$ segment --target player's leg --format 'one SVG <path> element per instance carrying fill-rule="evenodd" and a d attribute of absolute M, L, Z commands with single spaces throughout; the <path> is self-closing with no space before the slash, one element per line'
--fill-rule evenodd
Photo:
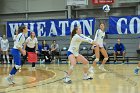
<path fill-rule="evenodd" d="M 21 65 L 20 52 L 18 50 L 14 49 L 12 49 L 12 52 L 10 53 L 12 53 L 15 64 L 15 65 L 10 72 L 9 76 L 6 78 L 9 84 L 14 84 L 14 78 L 13 80 L 14 75 L 18 72 L 17 71 L 21 69 Z"/>
<path fill-rule="evenodd" d="M 32 62 L 32 71 L 36 71 L 35 64 L 35 62 Z"/>
<path fill-rule="evenodd" d="M 6 55 L 8 63 L 10 63 L 9 58 L 8 50 L 4 52 L 6 52 Z"/>
<path fill-rule="evenodd" d="M 100 64 L 99 69 L 103 70 L 101 71 L 106 71 L 106 68 L 105 70 L 104 66 L 108 59 L 108 55 L 106 50 L 105 50 L 103 46 L 101 49 L 100 47 L 100 50 L 102 54 L 104 57 L 104 58 L 101 65 Z"/>
<path fill-rule="evenodd" d="M 67 55 L 69 60 L 71 64 L 68 71 L 66 73 L 64 80 L 65 83 L 71 83 L 72 82 L 70 78 L 71 75 L 76 64 L 76 59 L 74 55 L 70 52 L 68 52 Z"/>
<path fill-rule="evenodd" d="M 88 76 L 88 63 L 89 63 L 87 59 L 83 56 L 79 54 L 76 60 L 79 62 L 82 62 L 84 66 L 83 67 L 83 73 L 84 71 L 83 75 L 84 73 L 83 78 L 85 80 L 89 80 L 94 78 Z"/>
<path fill-rule="evenodd" d="M 93 62 L 93 65 L 89 68 L 89 72 L 92 73 L 96 72 L 95 71 L 96 64 L 99 60 L 100 56 L 99 46 L 96 46 L 94 49 L 96 58 L 95 59 Z"/>
<path fill-rule="evenodd" d="M 138 73 L 140 69 L 140 60 L 137 66 L 134 70 L 134 73 L 137 74 L 138 74 Z"/>
<path fill-rule="evenodd" d="M 6 63 L 6 57 L 5 59 L 6 52 L 4 51 L 2 51 L 3 59 L 4 63 Z"/>

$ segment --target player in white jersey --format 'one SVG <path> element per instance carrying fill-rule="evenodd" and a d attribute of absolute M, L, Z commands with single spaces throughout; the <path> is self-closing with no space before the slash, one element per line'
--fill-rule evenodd
<path fill-rule="evenodd" d="M 22 55 L 26 55 L 26 51 L 22 49 L 23 45 L 25 41 L 25 35 L 27 32 L 27 28 L 25 26 L 21 26 L 20 28 L 19 26 L 19 33 L 15 41 L 13 49 L 12 48 L 11 53 L 13 57 L 15 64 L 15 65 L 12 69 L 9 75 L 6 79 L 7 80 L 9 84 L 14 84 L 13 77 L 16 73 L 17 71 L 21 69 L 21 58 L 20 53 L 22 53 Z"/>
<path fill-rule="evenodd" d="M 95 52 L 96 58 L 93 63 L 93 66 L 90 67 L 89 72 L 94 73 L 94 70 L 96 66 L 96 64 L 99 60 L 100 55 L 100 51 L 104 57 L 104 58 L 101 65 L 100 64 L 99 69 L 103 70 L 101 71 L 106 71 L 105 67 L 104 69 L 104 64 L 106 63 L 108 59 L 108 55 L 106 50 L 105 49 L 103 45 L 103 40 L 105 36 L 105 34 L 104 30 L 105 26 L 104 23 L 100 23 L 100 30 L 99 28 L 96 32 L 94 41 L 98 44 L 99 47 L 96 47 L 96 45 L 93 46 Z"/>
<path fill-rule="evenodd" d="M 1 49 L 3 56 L 4 63 L 6 63 L 5 55 L 7 58 L 7 62 L 10 63 L 9 60 L 9 56 L 8 52 L 9 48 L 9 42 L 5 35 L 3 35 L 3 37 L 1 41 Z"/>
<path fill-rule="evenodd" d="M 35 32 L 31 32 L 30 35 L 26 40 L 24 45 L 24 49 L 25 49 L 27 53 L 25 57 L 24 55 L 24 60 L 28 59 L 27 58 L 28 52 L 35 52 L 37 55 L 38 51 L 38 41 L 36 37 Z M 36 70 L 35 67 L 35 63 L 37 62 L 32 62 L 32 70 L 35 71 Z"/>
<path fill-rule="evenodd" d="M 87 37 L 82 34 L 81 33 L 81 28 L 77 27 L 73 29 L 71 36 L 71 41 L 67 54 L 69 60 L 71 64 L 70 68 L 69 69 L 67 73 L 66 71 L 66 77 L 65 75 L 64 82 L 66 83 L 70 83 L 72 82 L 70 78 L 70 76 L 72 73 L 75 66 L 77 62 L 78 60 L 78 62 L 82 62 L 84 65 L 83 69 L 84 71 L 84 75 L 83 79 L 86 80 L 92 79 L 93 78 L 89 77 L 87 73 L 88 73 L 88 61 L 85 57 L 80 54 L 79 53 L 79 47 L 82 42 L 87 42 L 91 44 L 96 44 L 92 39 Z"/>

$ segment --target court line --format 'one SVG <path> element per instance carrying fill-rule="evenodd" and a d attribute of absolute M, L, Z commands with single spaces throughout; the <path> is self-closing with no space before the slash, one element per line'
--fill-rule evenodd
<path fill-rule="evenodd" d="M 23 89 L 15 89 L 7 91 L 6 92 L 10 92 L 19 90 L 32 88 L 44 85 L 55 83 L 64 79 L 64 76 L 63 78 L 57 79 L 53 81 L 47 83 L 43 83 L 38 85 L 35 85 L 28 87 L 27 86 L 22 88 Z M 57 69 L 56 70 L 61 71 L 65 72 L 63 70 Z M 6 91 L 2 91 L 2 93 L 4 92 L 5 93 L 5 92 Z M 52 69 L 54 68 L 49 68 Z M 27 84 L 22 84 L 25 85 Z M 41 70 L 42 70 L 42 69 L 41 68 Z"/>
<path fill-rule="evenodd" d="M 106 65 L 107 70 L 111 72 L 112 73 L 116 74 L 116 76 L 122 79 L 123 79 L 131 85 L 132 83 L 133 86 L 137 86 L 137 82 L 132 79 L 128 77 L 126 77 L 126 76 L 116 72 L 112 69 L 107 66 Z"/>

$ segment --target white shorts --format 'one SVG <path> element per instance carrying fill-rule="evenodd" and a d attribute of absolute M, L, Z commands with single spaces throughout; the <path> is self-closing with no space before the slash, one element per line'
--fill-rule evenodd
<path fill-rule="evenodd" d="M 101 48 L 104 47 L 103 44 L 99 44 L 100 49 Z"/>
<path fill-rule="evenodd" d="M 104 47 L 103 44 L 97 44 L 99 45 L 99 49 L 100 48 Z M 96 46 L 97 45 L 93 45 L 91 49 L 94 49 Z"/>
<path fill-rule="evenodd" d="M 1 51 L 7 51 L 9 50 L 5 48 L 1 48 Z"/>

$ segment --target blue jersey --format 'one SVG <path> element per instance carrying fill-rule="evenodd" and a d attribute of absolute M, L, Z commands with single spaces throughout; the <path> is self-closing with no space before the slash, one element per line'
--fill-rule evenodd
<path fill-rule="evenodd" d="M 124 51 L 125 49 L 124 45 L 121 43 L 120 44 L 116 43 L 114 47 L 114 50 L 115 52 L 120 51 Z"/>

